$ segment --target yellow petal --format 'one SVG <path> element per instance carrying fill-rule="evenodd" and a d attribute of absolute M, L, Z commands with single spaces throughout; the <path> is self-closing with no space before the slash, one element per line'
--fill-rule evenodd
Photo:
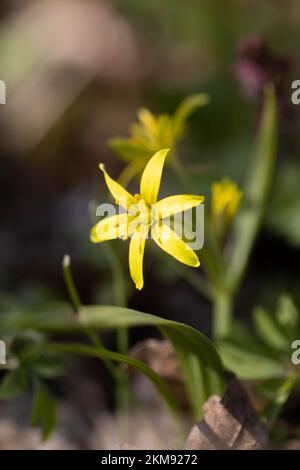
<path fill-rule="evenodd" d="M 146 108 L 140 108 L 138 112 L 138 117 L 141 123 L 143 124 L 144 128 L 147 132 L 149 138 L 154 138 L 157 132 L 157 120 L 155 116 Z"/>
<path fill-rule="evenodd" d="M 132 228 L 131 224 L 134 218 L 129 216 L 126 212 L 122 214 L 120 214 L 104 218 L 94 226 L 91 230 L 90 238 L 93 243 L 98 243 L 109 240 L 120 238 L 126 239 L 130 236 L 132 232 Z"/>
<path fill-rule="evenodd" d="M 124 188 L 116 181 L 111 178 L 106 171 L 104 166 L 105 165 L 101 164 L 99 166 L 100 170 L 104 173 L 105 180 L 108 188 L 110 192 L 114 198 L 117 204 L 123 207 L 123 208 L 127 210 L 133 205 L 137 203 L 137 199 L 133 196 Z"/>
<path fill-rule="evenodd" d="M 130 242 L 129 253 L 129 266 L 131 277 L 134 282 L 137 289 L 140 290 L 143 288 L 144 281 L 143 280 L 143 258 L 144 254 L 145 242 L 149 228 L 149 226 L 143 226 L 141 224 L 133 234 Z"/>
<path fill-rule="evenodd" d="M 142 175 L 140 187 L 140 191 L 142 199 L 149 205 L 154 204 L 157 200 L 161 179 L 164 162 L 169 149 L 165 149 L 157 152 L 152 157 L 147 164 Z"/>
<path fill-rule="evenodd" d="M 160 248 L 179 261 L 184 264 L 194 267 L 198 267 L 200 263 L 199 259 L 195 252 L 166 224 L 161 222 L 155 224 L 152 229 L 152 235 L 155 241 Z"/>
<path fill-rule="evenodd" d="M 176 195 L 164 198 L 159 201 L 153 205 L 153 213 L 156 220 L 160 218 L 164 218 L 187 210 L 192 208 L 204 202 L 204 196 L 193 195 L 189 195 L 185 194 L 186 195 Z"/>

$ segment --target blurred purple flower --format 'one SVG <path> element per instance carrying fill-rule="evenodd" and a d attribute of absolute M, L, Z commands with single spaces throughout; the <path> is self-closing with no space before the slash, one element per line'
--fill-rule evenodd
<path fill-rule="evenodd" d="M 271 82 L 276 86 L 279 98 L 283 93 L 286 88 L 287 78 L 292 66 L 292 59 L 286 55 L 281 55 L 274 52 L 267 46 L 261 36 L 257 35 L 253 35 L 239 41 L 237 45 L 237 58 L 234 67 L 234 74 L 244 94 L 249 98 L 260 98 L 264 86 L 267 82 Z"/>

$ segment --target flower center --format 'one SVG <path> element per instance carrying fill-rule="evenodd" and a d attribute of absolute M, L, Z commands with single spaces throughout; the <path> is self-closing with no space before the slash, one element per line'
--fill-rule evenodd
<path fill-rule="evenodd" d="M 149 225 L 151 222 L 151 209 L 145 202 L 141 197 L 140 195 L 135 195 L 135 196 L 138 201 L 134 208 L 134 214 L 137 218 L 139 223 L 143 225 Z"/>
<path fill-rule="evenodd" d="M 147 210 L 140 213 L 138 217 L 141 224 L 145 225 L 149 225 L 151 221 L 151 213 L 150 209 L 147 208 Z"/>

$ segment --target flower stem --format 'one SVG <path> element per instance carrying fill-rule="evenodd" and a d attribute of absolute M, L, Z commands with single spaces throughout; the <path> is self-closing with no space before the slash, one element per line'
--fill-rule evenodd
<path fill-rule="evenodd" d="M 81 307 L 82 306 L 80 298 L 74 282 L 74 280 L 71 269 L 71 260 L 69 255 L 65 255 L 63 259 L 63 272 L 64 278 L 66 285 L 72 304 L 77 315 L 78 315 Z M 94 346 L 99 348 L 103 348 L 104 346 L 101 340 L 95 331 L 85 327 L 85 332 L 91 342 Z M 108 360 L 102 360 L 110 374 L 116 379 L 118 374 L 118 370 L 112 362 Z"/>
<path fill-rule="evenodd" d="M 242 282 L 255 241 L 262 223 L 274 168 L 277 151 L 277 101 L 273 85 L 266 85 L 264 103 L 260 127 L 254 153 L 248 173 L 244 194 L 244 204 L 235 219 L 230 243 L 224 253 L 224 264 L 226 268 L 222 275 L 225 287 L 215 293 L 214 302 L 214 313 L 213 330 L 216 340 L 228 336 L 232 321 L 232 305 L 234 296 Z"/>
<path fill-rule="evenodd" d="M 81 301 L 75 285 L 71 269 L 71 260 L 69 255 L 65 255 L 63 259 L 63 273 L 65 282 L 69 295 L 72 304 L 76 313 L 78 313 L 81 306 Z"/>
<path fill-rule="evenodd" d="M 128 413 L 130 402 L 129 380 L 127 374 L 117 367 L 115 367 L 116 373 L 114 376 L 116 383 L 117 397 L 116 397 L 120 439 L 125 440 L 128 436 Z M 127 288 L 123 271 L 122 265 L 117 255 L 110 244 L 108 243 L 102 247 L 110 266 L 113 279 L 113 293 L 116 306 L 127 306 Z M 121 328 L 116 330 L 117 349 L 119 353 L 126 354 L 128 353 L 129 340 L 128 328 Z M 96 203 L 94 200 L 90 205 L 90 211 L 92 220 L 95 222 L 93 215 L 95 212 Z"/>
<path fill-rule="evenodd" d="M 233 300 L 231 294 L 224 291 L 216 291 L 213 300 L 213 336 L 215 340 L 224 339 L 230 333 L 232 322 L 232 306 Z"/>
<path fill-rule="evenodd" d="M 119 418 L 119 433 L 121 439 L 126 439 L 128 436 L 128 412 L 130 404 L 130 392 L 128 375 L 120 370 L 117 382 L 117 411 Z M 116 305 L 125 307 L 127 303 L 126 286 L 122 266 L 117 255 L 109 243 L 105 246 L 106 252 L 105 250 L 111 268 L 113 279 L 113 286 L 115 302 Z M 129 339 L 128 328 L 118 328 L 116 333 L 117 339 L 117 352 L 123 354 L 127 354 L 129 347 Z"/>

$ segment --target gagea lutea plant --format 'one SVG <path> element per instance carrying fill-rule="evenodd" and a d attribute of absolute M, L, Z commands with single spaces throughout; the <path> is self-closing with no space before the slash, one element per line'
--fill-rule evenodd
<path fill-rule="evenodd" d="M 205 240 L 203 248 L 197 251 L 190 248 L 165 219 L 171 220 L 175 213 L 191 210 L 204 202 L 203 195 L 190 194 L 191 169 L 179 158 L 177 142 L 183 137 L 187 119 L 199 108 L 209 102 L 208 96 L 203 94 L 193 95 L 184 100 L 173 115 L 163 114 L 156 116 L 144 107 L 138 113 L 139 122 L 131 125 L 129 138 L 115 138 L 109 141 L 110 148 L 127 163 L 120 177 L 113 180 L 102 163 L 100 167 L 107 187 L 117 205 L 123 209 L 118 214 L 95 221 L 89 238 L 99 247 L 98 256 L 103 256 L 102 246 L 107 247 L 106 255 L 111 267 L 115 305 L 83 306 L 72 276 L 69 256 L 64 258 L 63 273 L 72 303 L 56 302 L 33 309 L 20 310 L 17 305 L 3 304 L 0 319 L 1 335 L 7 346 L 7 357 L 6 371 L 0 385 L 0 399 L 11 399 L 29 390 L 33 393 L 32 424 L 41 425 L 44 439 L 48 436 L 55 425 L 56 401 L 48 381 L 64 373 L 66 354 L 96 357 L 103 362 L 116 381 L 118 413 L 123 423 L 131 404 L 127 374 L 118 364 L 128 364 L 150 379 L 178 424 L 180 413 L 174 394 L 165 380 L 146 364 L 128 354 L 128 328 L 154 325 L 172 345 L 181 366 L 191 414 L 194 420 L 201 419 L 203 403 L 213 394 L 223 395 L 226 385 L 224 365 L 244 381 L 255 381 L 259 386 L 257 391 L 266 400 L 262 415 L 271 428 L 285 402 L 297 385 L 298 371 L 286 365 L 285 352 L 293 333 L 299 326 L 299 313 L 289 296 L 281 297 L 275 317 L 261 308 L 255 308 L 253 316 L 254 334 L 250 333 L 249 326 L 235 319 L 235 298 L 247 270 L 249 259 L 263 220 L 272 179 L 276 153 L 277 127 L 277 106 L 273 85 L 268 85 L 265 90 L 261 120 L 255 143 L 243 184 L 238 185 L 227 176 L 212 183 L 210 196 L 205 200 Z M 136 288 L 141 290 L 144 284 L 143 259 L 146 237 L 149 233 L 162 251 L 157 263 L 172 263 L 172 269 L 195 289 L 196 293 L 207 298 L 212 306 L 212 341 L 192 326 L 127 308 L 129 294 L 126 281 L 126 271 L 109 240 L 120 238 L 129 242 L 129 271 Z M 168 172 L 172 170 L 186 187 L 186 194 L 170 195 L 163 199 L 158 198 L 164 163 L 167 170 L 163 178 L 168 179 Z M 117 334 L 117 352 L 106 349 L 102 342 L 101 332 L 114 329 Z M 51 335 L 57 332 L 66 333 L 77 338 L 79 333 L 86 336 L 87 340 L 54 342 Z M 130 180 L 132 188 L 136 185 L 135 176 L 140 182 L 138 193 L 132 194 L 126 187 Z M 270 393 L 270 379 L 273 387 Z"/>

